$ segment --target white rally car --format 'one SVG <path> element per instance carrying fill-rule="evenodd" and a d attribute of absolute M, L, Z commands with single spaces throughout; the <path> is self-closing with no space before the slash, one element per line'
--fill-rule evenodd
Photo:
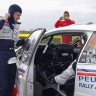
<path fill-rule="evenodd" d="M 67 27 L 57 28 L 46 32 L 46 30 L 42 28 L 37 29 L 32 32 L 32 33 L 26 41 L 26 43 L 19 52 L 20 61 L 20 65 L 18 69 L 18 85 L 17 83 L 18 89 L 18 96 L 96 96 L 96 24 L 88 24 L 82 25 L 78 24 L 80 25 L 71 25 Z M 74 60 L 77 60 L 75 72 L 76 74 L 70 78 L 68 80 L 64 85 L 59 85 L 55 83 L 54 83 L 50 80 L 55 76 L 61 73 L 62 73 L 62 71 L 66 70 Z M 77 37 L 79 39 L 77 39 L 73 42 L 69 44 L 63 43 L 61 41 L 61 36 L 64 35 L 69 35 L 75 38 Z M 78 47 L 78 42 L 82 44 L 79 46 Z M 20 55 L 21 53 L 21 57 Z"/>

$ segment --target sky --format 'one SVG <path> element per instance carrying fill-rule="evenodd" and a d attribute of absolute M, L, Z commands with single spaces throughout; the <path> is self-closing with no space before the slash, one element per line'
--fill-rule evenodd
<path fill-rule="evenodd" d="M 46 28 L 46 30 L 49 30 L 55 28 L 54 25 L 57 20 L 62 16 L 63 16 L 64 11 L 68 11 L 70 14 L 70 19 L 74 20 L 76 23 L 77 24 L 82 24 L 90 22 L 96 23 L 96 0 L 0 0 L 0 16 L 4 16 L 4 14 L 8 12 L 8 9 L 11 4 L 19 4 L 17 5 L 21 6 L 23 12 L 20 20 L 19 21 L 23 24 L 19 25 L 21 26 L 20 30 L 29 30 L 27 31 L 33 30 L 37 28 Z"/>

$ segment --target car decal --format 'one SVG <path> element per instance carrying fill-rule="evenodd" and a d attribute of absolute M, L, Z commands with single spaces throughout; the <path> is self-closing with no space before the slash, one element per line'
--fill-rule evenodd
<path fill-rule="evenodd" d="M 25 73 L 25 70 L 24 70 L 20 68 L 18 68 L 18 71 L 21 73 Z"/>
<path fill-rule="evenodd" d="M 77 75 L 82 76 L 96 76 L 96 70 L 84 69 L 77 69 Z"/>
<path fill-rule="evenodd" d="M 19 75 L 22 75 L 23 76 L 25 72 L 28 67 L 27 65 L 23 64 L 21 64 L 18 69 Z"/>
<path fill-rule="evenodd" d="M 86 69 L 77 69 L 77 71 L 84 72 L 96 72 L 96 70 Z"/>

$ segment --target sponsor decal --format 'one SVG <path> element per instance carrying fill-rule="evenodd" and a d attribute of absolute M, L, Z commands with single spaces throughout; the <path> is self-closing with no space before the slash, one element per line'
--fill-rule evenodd
<path fill-rule="evenodd" d="M 96 76 L 96 70 L 84 69 L 77 69 L 77 75 L 82 76 Z"/>
<path fill-rule="evenodd" d="M 24 64 L 21 64 L 19 68 L 18 69 L 19 75 L 23 74 L 21 75 L 23 76 L 28 66 Z"/>
<path fill-rule="evenodd" d="M 77 69 L 77 77 L 79 82 L 78 83 L 78 87 L 81 88 L 92 89 L 96 89 L 96 70 L 86 69 Z"/>

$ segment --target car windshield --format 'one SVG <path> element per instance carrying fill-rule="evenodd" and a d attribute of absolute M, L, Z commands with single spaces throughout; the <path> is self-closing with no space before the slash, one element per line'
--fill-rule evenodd
<path fill-rule="evenodd" d="M 82 54 L 79 62 L 82 63 L 96 63 L 96 32 L 94 32 L 86 46 Z"/>

